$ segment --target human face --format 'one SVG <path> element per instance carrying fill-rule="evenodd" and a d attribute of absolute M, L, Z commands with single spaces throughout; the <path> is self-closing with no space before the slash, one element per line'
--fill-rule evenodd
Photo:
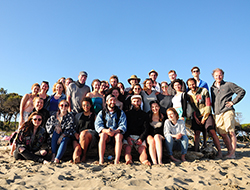
<path fill-rule="evenodd" d="M 39 115 L 34 115 L 32 118 L 32 122 L 35 127 L 39 127 L 41 125 L 42 121 L 42 117 Z"/>
<path fill-rule="evenodd" d="M 58 94 L 62 94 L 63 90 L 63 86 L 61 84 L 57 84 L 56 87 L 56 89 L 55 89 Z"/>
<path fill-rule="evenodd" d="M 86 82 L 87 76 L 85 75 L 80 75 L 79 74 L 78 79 L 81 84 L 84 84 Z"/>
<path fill-rule="evenodd" d="M 141 99 L 139 98 L 134 98 L 131 102 L 131 103 L 136 109 L 140 108 L 141 103 Z"/>
<path fill-rule="evenodd" d="M 153 103 L 151 106 L 151 109 L 154 114 L 155 114 L 159 113 L 160 107 L 157 103 Z"/>
<path fill-rule="evenodd" d="M 163 92 L 167 92 L 168 88 L 168 85 L 166 83 L 162 83 L 161 85 L 161 89 L 162 87 Z"/>
<path fill-rule="evenodd" d="M 173 88 L 174 86 L 174 89 L 178 92 L 182 91 L 181 90 L 181 86 L 182 87 L 180 83 L 179 82 L 175 82 Z"/>
<path fill-rule="evenodd" d="M 218 82 L 220 84 L 223 79 L 224 76 L 223 75 L 221 71 L 215 71 L 213 75 L 214 78 L 217 84 Z"/>
<path fill-rule="evenodd" d="M 106 87 L 106 83 L 101 83 L 100 88 L 102 90 L 104 90 Z"/>
<path fill-rule="evenodd" d="M 63 82 L 61 83 L 65 84 L 65 79 L 63 77 L 62 80 L 61 78 L 59 82 Z"/>
<path fill-rule="evenodd" d="M 108 106 L 108 108 L 113 109 L 114 109 L 114 108 L 116 104 L 116 98 L 114 97 L 112 97 L 106 102 Z"/>
<path fill-rule="evenodd" d="M 138 80 L 136 79 L 131 79 L 130 82 L 131 86 L 135 85 L 137 82 L 138 84 Z"/>
<path fill-rule="evenodd" d="M 68 86 L 69 86 L 69 85 L 72 81 L 69 79 L 68 78 L 65 82 L 65 85 Z"/>
<path fill-rule="evenodd" d="M 82 103 L 82 107 L 85 113 L 86 111 L 86 113 L 90 112 L 91 106 L 91 104 L 87 101 L 83 101 Z"/>
<path fill-rule="evenodd" d="M 171 82 L 175 80 L 177 76 L 178 75 L 173 72 L 172 72 L 170 73 L 169 74 L 169 78 Z"/>
<path fill-rule="evenodd" d="M 120 82 L 117 86 L 120 90 L 124 90 L 123 86 Z"/>
<path fill-rule="evenodd" d="M 41 99 L 37 99 L 34 104 L 34 106 L 36 110 L 37 111 L 41 110 L 43 107 L 44 101 Z"/>
<path fill-rule="evenodd" d="M 192 90 L 192 91 L 196 91 L 197 85 L 196 87 L 196 83 L 192 80 L 189 80 L 188 83 L 188 88 Z"/>
<path fill-rule="evenodd" d="M 39 91 L 40 88 L 38 86 L 34 86 L 32 90 L 32 94 L 35 94 L 36 95 Z"/>
<path fill-rule="evenodd" d="M 149 79 L 146 83 L 146 88 L 151 90 L 152 88 L 152 81 L 150 80 Z"/>
<path fill-rule="evenodd" d="M 142 88 L 138 85 L 136 85 L 136 87 L 135 85 L 133 89 L 134 95 L 140 95 L 141 89 Z"/>
<path fill-rule="evenodd" d="M 100 87 L 100 82 L 96 81 L 93 83 L 93 88 L 95 91 L 99 91 Z"/>
<path fill-rule="evenodd" d="M 176 121 L 176 117 L 175 113 L 171 110 L 169 110 L 168 112 L 167 110 L 167 115 L 169 120 L 173 122 L 174 121 Z"/>
<path fill-rule="evenodd" d="M 154 81 L 156 81 L 157 75 L 155 72 L 151 72 L 153 73 L 150 73 L 149 78 L 150 78 Z"/>
<path fill-rule="evenodd" d="M 194 69 L 192 72 L 193 77 L 199 77 L 200 71 L 198 69 Z"/>
<path fill-rule="evenodd" d="M 110 83 L 112 87 L 116 87 L 118 83 L 116 78 L 111 78 L 110 81 Z"/>
<path fill-rule="evenodd" d="M 59 106 L 60 112 L 63 113 L 67 112 L 68 106 L 69 106 L 67 102 L 64 101 L 60 103 Z"/>
<path fill-rule="evenodd" d="M 49 88 L 47 84 L 46 83 L 42 83 L 41 86 L 41 90 L 45 91 L 46 92 L 47 92 Z"/>
<path fill-rule="evenodd" d="M 112 95 L 114 95 L 117 99 L 119 95 L 118 89 L 117 91 L 116 89 L 112 91 Z"/>

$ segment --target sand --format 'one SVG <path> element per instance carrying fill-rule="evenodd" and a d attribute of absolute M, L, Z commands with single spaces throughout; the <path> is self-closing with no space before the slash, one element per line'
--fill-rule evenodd
<path fill-rule="evenodd" d="M 76 165 L 69 162 L 64 162 L 61 164 L 49 164 L 45 165 L 28 161 L 15 161 L 13 157 L 10 157 L 4 147 L 1 147 L 0 154 L 0 189 L 87 189 L 100 189 L 104 190 L 111 189 L 133 189 L 137 190 L 142 189 L 207 189 L 250 189 L 250 148 L 237 148 L 236 159 L 204 159 L 192 161 L 188 161 L 177 164 L 172 162 L 162 165 L 149 166 L 141 165 L 138 161 L 131 165 L 126 165 L 123 163 L 116 165 L 106 163 L 103 165 L 94 164 L 93 162 L 82 163 Z M 243 147 L 242 143 L 237 145 Z M 226 153 L 225 148 L 222 153 Z"/>

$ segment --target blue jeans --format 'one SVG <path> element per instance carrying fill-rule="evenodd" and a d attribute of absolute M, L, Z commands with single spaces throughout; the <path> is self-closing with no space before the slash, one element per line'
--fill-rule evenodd
<path fill-rule="evenodd" d="M 70 138 L 71 137 L 64 137 L 61 142 L 58 149 L 58 145 L 57 142 L 59 138 L 61 135 L 62 134 L 57 134 L 54 130 L 51 143 L 52 154 L 53 153 L 54 155 L 57 151 L 56 158 L 60 160 L 64 154 L 66 150 L 68 142 L 69 142 Z"/>
<path fill-rule="evenodd" d="M 184 155 L 182 154 L 187 154 L 188 144 L 188 137 L 185 135 L 182 136 L 181 139 L 175 140 L 177 139 L 173 139 L 171 135 L 168 135 L 164 138 L 166 139 L 165 142 L 167 149 L 167 151 L 170 156 L 173 155 L 173 148 L 175 149 L 179 149 L 177 148 L 181 147 L 181 154 Z"/>

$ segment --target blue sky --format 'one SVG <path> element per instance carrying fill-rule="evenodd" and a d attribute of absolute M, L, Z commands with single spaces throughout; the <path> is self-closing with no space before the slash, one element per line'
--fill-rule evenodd
<path fill-rule="evenodd" d="M 250 88 L 248 77 L 250 69 L 250 14 L 249 10 L 250 2 L 245 0 L 239 1 L 166 1 L 131 0 L 121 1 L 116 0 L 94 1 L 75 0 L 71 1 L 50 1 L 46 0 L 40 1 L 15 1 L 0 1 L 0 61 L 1 67 L 0 86 L 11 92 L 15 92 L 23 95 L 29 92 L 32 84 L 44 80 L 50 81 L 50 87 L 62 76 L 77 79 L 79 71 L 84 70 L 88 72 L 87 84 L 90 85 L 92 80 L 96 78 L 108 80 L 112 74 L 116 74 L 123 83 L 128 86 L 127 80 L 131 75 L 135 74 L 143 80 L 148 77 L 148 72 L 153 69 L 159 72 L 158 81 L 168 80 L 168 70 L 175 69 L 179 78 L 186 80 L 192 76 L 190 70 L 194 66 L 199 66 L 201 70 L 201 78 L 211 86 L 213 82 L 212 70 L 218 67 L 225 70 L 225 80 L 233 82 L 246 89 L 247 93 Z M 237 112 L 243 112 L 243 123 L 250 123 L 249 111 L 250 101 L 247 94 L 243 100 L 235 107 Z"/>

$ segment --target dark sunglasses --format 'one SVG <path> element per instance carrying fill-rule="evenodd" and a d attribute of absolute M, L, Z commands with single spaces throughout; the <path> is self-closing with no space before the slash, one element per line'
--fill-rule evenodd
<path fill-rule="evenodd" d="M 36 118 L 32 119 L 35 121 L 39 120 L 37 121 L 41 121 L 43 119 L 39 118 L 38 119 Z"/>
<path fill-rule="evenodd" d="M 199 70 L 193 70 L 193 72 L 199 72 Z"/>
<path fill-rule="evenodd" d="M 60 107 L 68 107 L 68 105 L 67 104 L 63 105 L 65 104 L 61 104 Z"/>

